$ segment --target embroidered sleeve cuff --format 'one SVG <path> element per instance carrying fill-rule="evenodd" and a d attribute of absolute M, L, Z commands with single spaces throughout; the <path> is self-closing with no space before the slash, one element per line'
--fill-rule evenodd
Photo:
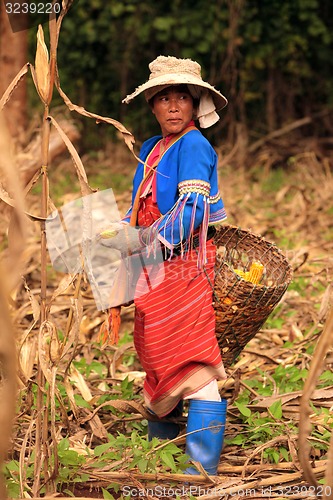
<path fill-rule="evenodd" d="M 178 184 L 179 194 L 182 195 L 189 193 L 198 193 L 203 195 L 204 196 L 209 197 L 211 188 L 210 183 L 207 182 L 199 179 L 191 179 L 193 180 L 188 180 L 182 181 Z"/>
<path fill-rule="evenodd" d="M 219 191 L 217 194 L 213 196 L 211 195 L 209 199 L 209 202 L 211 205 L 219 202 L 220 199 L 221 201 L 221 197 Z"/>
<path fill-rule="evenodd" d="M 217 224 L 222 222 L 227 219 L 227 215 L 225 210 L 224 207 L 219 210 L 215 212 L 210 214 L 209 219 L 209 224 Z"/>

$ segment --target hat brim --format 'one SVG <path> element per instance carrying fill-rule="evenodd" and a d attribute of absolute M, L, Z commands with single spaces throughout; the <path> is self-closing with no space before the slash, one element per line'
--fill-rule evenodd
<path fill-rule="evenodd" d="M 220 110 L 225 107 L 228 103 L 227 99 L 220 92 L 207 82 L 203 81 L 202 79 L 198 78 L 193 75 L 181 74 L 173 74 L 168 73 L 168 74 L 158 76 L 146 82 L 140 86 L 132 93 L 126 96 L 122 101 L 122 102 L 127 104 L 140 94 L 145 91 L 154 87 L 162 86 L 165 88 L 166 85 L 170 85 L 185 84 L 198 86 L 209 90 L 211 93 L 216 109 L 216 110 Z"/>

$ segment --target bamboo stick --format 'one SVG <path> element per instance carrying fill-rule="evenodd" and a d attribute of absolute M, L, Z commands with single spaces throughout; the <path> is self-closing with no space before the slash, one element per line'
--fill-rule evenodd
<path fill-rule="evenodd" d="M 283 488 L 278 485 L 289 485 L 295 481 L 303 479 L 303 472 L 296 472 L 291 474 L 284 474 L 277 476 L 252 481 L 228 488 L 218 487 L 215 488 L 216 494 L 202 495 L 196 498 L 199 500 L 219 500 L 221 496 L 227 498 L 228 494 L 234 497 L 238 494 L 242 496 L 246 496 L 246 492 L 250 492 L 259 489 L 262 493 L 266 488 L 267 492 L 267 496 L 271 496 L 271 492 L 275 488 L 279 495 L 283 497 Z M 319 478 L 323 477 L 326 470 L 326 465 L 313 470 L 314 475 Z M 292 496 L 289 492 L 286 496 Z M 303 498 L 310 498 L 309 493 L 308 496 Z M 308 492 L 312 491 L 308 487 Z M 293 491 L 291 487 L 289 491 Z M 269 488 L 273 486 L 273 488 Z M 300 491 L 299 486 L 298 489 Z"/>
<path fill-rule="evenodd" d="M 294 498 L 315 498 L 314 492 L 305 484 L 299 484 L 299 480 L 303 482 L 303 472 L 295 472 L 293 473 L 287 473 L 272 477 L 243 482 L 238 478 L 222 478 L 226 481 L 220 482 L 223 479 L 216 476 L 210 476 L 209 484 L 206 488 L 198 486 L 198 491 L 207 491 L 208 494 L 201 495 L 196 497 L 191 495 L 198 500 L 218 500 L 230 496 L 234 498 L 241 497 L 250 496 L 251 491 L 251 498 L 269 498 L 276 493 L 280 498 L 283 497 L 283 487 L 287 492 L 286 496 Z M 190 476 L 191 485 L 189 485 L 189 475 L 185 474 L 149 474 L 118 472 L 106 472 L 94 475 L 103 475 L 106 482 L 114 481 L 129 484 L 137 485 L 137 481 L 155 481 L 157 487 L 162 480 L 184 482 L 185 486 L 191 488 L 195 491 L 193 484 L 201 484 L 208 480 L 202 475 L 194 476 Z M 313 469 L 314 474 L 318 479 L 324 476 L 326 468 L 326 464 Z M 54 500 L 54 495 L 41 498 L 37 497 L 32 498 L 31 500 Z M 230 487 L 230 479 L 234 479 L 237 484 Z M 85 497 L 74 497 L 78 500 L 90 500 Z M 65 500 L 65 497 L 60 497 L 56 496 L 57 500 Z M 293 490 L 295 492 L 299 491 L 299 494 L 292 494 Z"/>
<path fill-rule="evenodd" d="M 117 480 L 121 481 L 126 480 L 135 479 L 139 481 L 158 482 L 163 480 L 168 481 L 180 481 L 189 482 L 189 475 L 177 473 L 143 473 L 119 471 L 102 471 L 100 472 L 90 470 L 86 471 L 90 477 L 100 481 L 112 482 L 112 480 Z M 291 462 L 272 465 L 274 464 L 267 465 L 272 468 L 263 469 L 264 466 L 256 465 L 249 466 L 249 471 L 254 472 L 258 470 L 270 470 L 283 471 L 284 473 L 279 475 L 277 474 L 270 478 L 265 478 L 273 484 L 279 484 L 281 478 L 281 482 L 291 482 L 296 479 L 302 479 L 303 475 L 302 471 L 292 472 L 287 474 L 285 470 L 291 469 L 295 470 L 295 465 Z M 242 466 L 230 467 L 221 465 L 218 469 L 219 473 L 231 473 L 242 472 Z M 327 461 L 317 461 L 317 466 L 312 469 L 316 476 L 321 476 L 326 469 Z M 198 483 L 207 482 L 207 478 L 203 475 L 191 475 L 190 478 L 191 483 Z M 213 476 L 209 476 L 208 482 L 222 484 L 221 481 L 226 479 L 226 477 Z M 230 479 L 241 480 L 236 476 L 232 478 L 228 477 L 228 482 Z M 264 479 L 252 481 L 254 484 L 258 481 L 264 481 Z M 94 481 L 90 481 L 89 485 L 94 484 Z"/>
<path fill-rule="evenodd" d="M 312 412 L 312 409 L 310 405 L 310 399 L 316 385 L 319 376 L 323 368 L 324 361 L 328 351 L 332 344 L 333 316 L 333 309 L 331 309 L 325 324 L 323 332 L 320 337 L 314 353 L 308 376 L 305 382 L 302 396 L 300 402 L 300 407 L 299 411 L 302 416 L 299 423 L 299 436 L 298 440 L 299 448 L 299 459 L 306 478 L 309 483 L 315 486 L 318 485 L 314 472 L 309 461 L 310 451 L 310 444 L 308 439 L 311 432 L 311 427 L 310 416 Z M 330 476 L 331 481 L 332 476 Z"/>

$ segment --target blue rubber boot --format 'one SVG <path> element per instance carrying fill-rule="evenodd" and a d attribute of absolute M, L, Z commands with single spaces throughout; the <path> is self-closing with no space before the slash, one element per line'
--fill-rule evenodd
<path fill-rule="evenodd" d="M 190 400 L 186 433 L 186 447 L 185 452 L 195 461 L 200 462 L 209 475 L 216 475 L 223 444 L 226 418 L 227 400 L 224 399 L 220 402 L 214 401 L 196 400 Z M 201 474 L 193 467 L 189 467 L 184 473 L 196 475 Z"/>
<path fill-rule="evenodd" d="M 173 439 L 177 437 L 180 431 L 180 426 L 175 422 L 167 422 L 162 420 L 160 421 L 148 421 L 148 440 L 151 441 L 155 437 L 162 439 Z M 183 401 L 180 401 L 174 409 L 167 415 L 162 418 L 176 418 L 182 415 L 183 407 Z"/>

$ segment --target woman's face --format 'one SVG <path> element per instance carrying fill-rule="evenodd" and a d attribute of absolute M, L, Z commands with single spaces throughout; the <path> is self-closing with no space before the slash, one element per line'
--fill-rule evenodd
<path fill-rule="evenodd" d="M 185 86 L 168 87 L 154 96 L 152 103 L 152 110 L 161 128 L 162 134 L 164 137 L 169 134 L 182 132 L 193 118 L 194 112 L 195 110 L 192 97 Z"/>

